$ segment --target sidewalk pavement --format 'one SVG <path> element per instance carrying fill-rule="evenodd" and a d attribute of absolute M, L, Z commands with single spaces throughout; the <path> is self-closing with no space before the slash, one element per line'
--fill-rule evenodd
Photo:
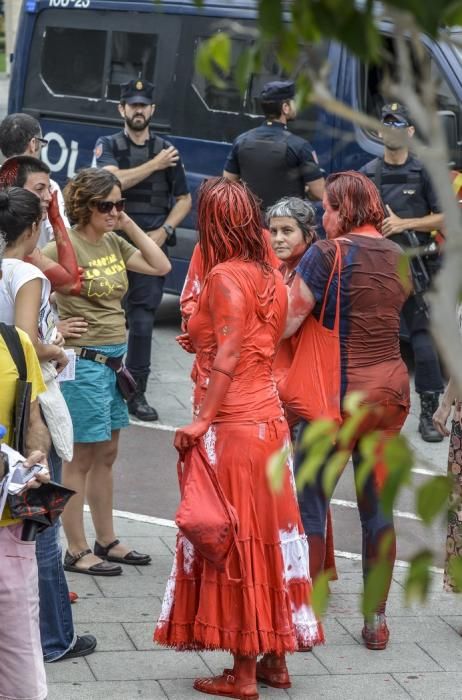
<path fill-rule="evenodd" d="M 46 665 L 49 688 L 48 700 L 184 700 L 201 697 L 191 688 L 194 677 L 216 674 L 230 664 L 230 655 L 222 652 L 177 652 L 153 646 L 152 636 L 172 562 L 176 529 L 153 522 L 117 517 L 116 531 L 135 548 L 152 555 L 152 565 L 145 567 L 125 566 L 122 577 L 108 578 L 68 574 L 70 589 L 78 593 L 80 599 L 72 606 L 77 634 L 93 633 L 98 639 L 97 652 L 87 657 Z M 404 568 L 396 567 L 388 608 L 391 641 L 385 651 L 369 651 L 362 645 L 360 635 L 362 623 L 358 605 L 361 586 L 361 566 L 359 561 L 337 558 L 339 581 L 333 583 L 331 602 L 325 621 L 327 644 L 308 653 L 293 654 L 288 660 L 293 687 L 286 691 L 260 686 L 260 698 L 324 699 L 379 700 L 430 699 L 441 697 L 447 700 L 460 699 L 462 692 L 462 640 L 458 633 L 462 626 L 462 609 L 460 597 L 442 591 L 442 574 L 434 574 L 428 606 L 406 608 L 403 603 Z M 86 530 L 92 534 L 90 518 L 86 515 Z"/>

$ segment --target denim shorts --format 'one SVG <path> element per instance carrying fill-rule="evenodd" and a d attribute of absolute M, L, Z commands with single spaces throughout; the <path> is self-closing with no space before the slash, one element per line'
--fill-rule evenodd
<path fill-rule="evenodd" d="M 61 388 L 72 418 L 74 433 L 74 443 L 87 443 L 110 441 L 112 431 L 127 427 L 129 423 L 127 406 L 117 386 L 115 372 L 104 364 L 89 360 L 77 358 L 75 380 L 61 382 Z M 91 349 L 111 357 L 119 357 L 126 352 L 126 344 L 91 346 Z"/>

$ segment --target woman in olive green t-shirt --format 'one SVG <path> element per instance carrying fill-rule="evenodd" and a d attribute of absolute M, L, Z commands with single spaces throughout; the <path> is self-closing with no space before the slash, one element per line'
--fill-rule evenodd
<path fill-rule="evenodd" d="M 68 342 L 78 355 L 75 380 L 62 383 L 62 389 L 73 420 L 75 441 L 73 461 L 63 464 L 63 484 L 78 492 L 67 505 L 62 517 L 68 544 L 64 567 L 68 571 L 106 576 L 121 574 L 120 564 L 150 564 L 150 557 L 131 550 L 119 542 L 114 531 L 112 515 L 112 468 L 117 455 L 120 428 L 128 426 L 127 407 L 117 386 L 115 369 L 105 364 L 105 358 L 115 358 L 116 366 L 126 351 L 126 337 L 125 320 L 121 302 L 128 288 L 127 270 L 150 275 L 166 275 L 170 270 L 169 260 L 155 242 L 139 228 L 125 212 L 120 183 L 115 174 L 103 169 L 90 168 L 80 171 L 64 190 L 67 214 L 75 224 L 69 233 L 82 273 L 82 286 L 79 296 L 56 295 L 60 319 L 83 316 L 89 326 L 83 336 Z M 96 532 L 96 540 L 93 553 L 88 545 L 83 524 L 83 507 L 86 495 Z M 52 243 L 45 248 L 45 254 L 56 260 L 56 246 Z M 123 232 L 130 242 L 115 233 L 113 229 Z"/>

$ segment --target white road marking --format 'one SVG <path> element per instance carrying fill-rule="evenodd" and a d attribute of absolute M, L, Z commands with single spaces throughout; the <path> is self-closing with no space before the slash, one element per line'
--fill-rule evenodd
<path fill-rule="evenodd" d="M 331 505 L 335 505 L 348 508 L 357 508 L 357 504 L 356 502 L 340 499 L 331 499 Z M 396 517 L 400 517 L 418 521 L 422 520 L 414 513 L 409 512 L 405 512 L 398 510 L 394 510 L 393 513 Z"/>
<path fill-rule="evenodd" d="M 173 529 L 177 529 L 176 523 L 172 520 L 165 519 L 141 514 L 133 513 L 125 511 L 113 510 L 113 516 L 143 523 L 168 527 Z M 361 561 L 362 558 L 360 554 L 339 550 L 334 551 L 336 557 L 348 559 L 350 560 Z M 409 568 L 409 563 L 401 560 L 396 560 L 395 566 Z M 443 573 L 443 569 L 436 567 L 430 567 L 430 572 L 441 574 Z M 84 504 L 84 511 L 89 513 L 89 506 Z"/>
<path fill-rule="evenodd" d="M 176 427 L 155 422 L 147 422 L 135 420 L 131 418 L 129 420 L 131 425 L 148 428 L 150 429 L 164 431 L 174 432 L 178 429 Z"/>
<path fill-rule="evenodd" d="M 148 428 L 154 430 L 166 431 L 171 432 L 175 432 L 179 427 L 166 424 L 155 422 L 147 422 L 138 420 L 130 417 L 130 424 L 135 426 Z M 412 469 L 413 474 L 414 473 L 426 476 L 435 476 L 440 475 L 446 473 L 443 471 L 437 471 L 428 469 L 421 467 L 416 467 Z"/>
<path fill-rule="evenodd" d="M 428 469 L 421 467 L 416 467 L 412 469 L 412 473 L 428 476 L 438 476 L 443 475 L 446 473 L 443 471 L 437 471 Z"/>
<path fill-rule="evenodd" d="M 358 561 L 362 561 L 362 556 L 360 554 L 338 550 L 334 550 L 335 557 L 344 558 L 350 560 Z M 402 560 L 395 560 L 395 566 L 399 567 L 408 568 L 410 567 L 410 563 Z M 442 574 L 444 569 L 436 567 L 430 567 L 430 571 L 433 573 Z"/>

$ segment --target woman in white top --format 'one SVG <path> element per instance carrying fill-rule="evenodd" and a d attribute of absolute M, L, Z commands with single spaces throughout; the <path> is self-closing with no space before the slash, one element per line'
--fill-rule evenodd
<path fill-rule="evenodd" d="M 49 300 L 51 289 L 50 282 L 39 269 L 23 260 L 36 246 L 41 228 L 42 212 L 39 198 L 22 188 L 12 188 L 0 192 L 0 219 L 2 231 L 7 243 L 2 266 L 2 279 L 0 285 L 0 318 L 3 322 L 16 325 L 28 333 L 33 343 L 40 361 L 54 361 L 58 371 L 62 370 L 68 362 L 67 357 L 63 349 L 63 340 L 56 328 Z"/>

